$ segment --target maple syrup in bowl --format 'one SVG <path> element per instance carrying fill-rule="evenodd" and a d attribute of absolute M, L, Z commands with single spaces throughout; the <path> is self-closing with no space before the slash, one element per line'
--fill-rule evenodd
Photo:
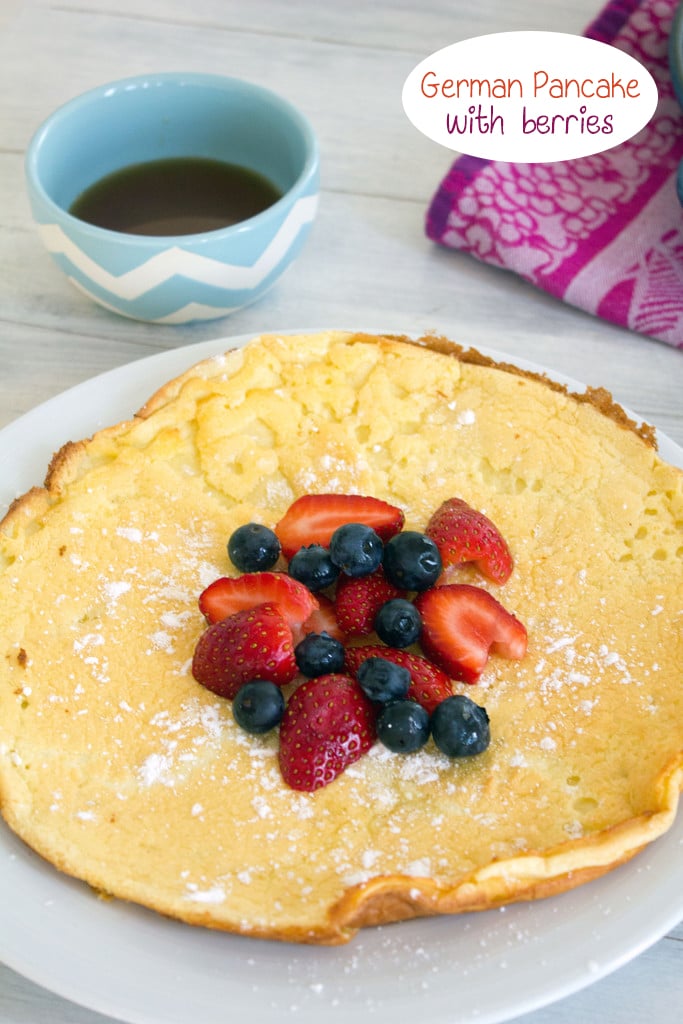
<path fill-rule="evenodd" d="M 319 183 L 318 143 L 306 117 L 284 98 L 254 83 L 217 75 L 167 73 L 122 80 L 89 91 L 56 110 L 35 133 L 26 156 L 27 187 L 38 229 L 48 251 L 74 285 L 105 308 L 132 318 L 167 324 L 216 319 L 257 300 L 271 287 L 299 252 L 315 218 Z"/>
<path fill-rule="evenodd" d="M 282 193 L 267 177 L 246 167 L 204 157 L 172 157 L 132 165 L 108 175 L 84 191 L 71 206 L 69 212 L 81 220 L 111 230 L 135 234 L 158 236 L 193 234 L 222 229 L 249 219 L 267 209 L 281 198 Z"/>

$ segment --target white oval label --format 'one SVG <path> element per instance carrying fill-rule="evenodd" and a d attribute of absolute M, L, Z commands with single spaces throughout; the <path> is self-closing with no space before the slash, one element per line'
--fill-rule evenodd
<path fill-rule="evenodd" d="M 653 76 L 632 56 L 610 45 L 581 36 L 553 32 L 521 31 L 480 36 L 451 44 L 421 61 L 404 82 L 402 102 L 409 120 L 427 137 L 447 148 L 478 157 L 511 162 L 553 162 L 591 155 L 616 146 L 636 134 L 652 118 L 659 98 Z"/>

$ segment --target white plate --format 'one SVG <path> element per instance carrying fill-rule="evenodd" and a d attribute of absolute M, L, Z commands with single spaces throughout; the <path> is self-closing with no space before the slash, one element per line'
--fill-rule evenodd
<path fill-rule="evenodd" d="M 390 1024 L 409 1018 L 432 1024 L 497 1024 L 571 994 L 626 963 L 668 932 L 683 916 L 683 813 L 672 829 L 629 864 L 596 881 L 554 899 L 464 916 L 416 921 L 362 932 L 348 947 L 317 948 L 259 941 L 193 928 L 120 901 L 102 902 L 85 885 L 60 874 L 29 850 L 0 822 L 0 960 L 37 983 L 77 1003 L 133 1024 L 220 1024 L 243 1017 L 253 1024 L 278 1024 L 290 1018 L 298 1024 L 317 1024 L 322 1013 L 329 1024 Z M 0 431 L 0 515 L 11 499 L 41 479 L 53 449 L 66 440 L 84 438 L 100 427 L 130 416 L 159 385 L 196 362 L 247 338 L 216 340 L 163 353 L 103 374 L 51 400 Z M 683 466 L 683 450 L 660 434 L 660 449 L 665 460 Z M 514 359 L 519 365 L 538 370 L 537 366 Z M 552 375 L 580 390 L 580 384 Z"/>

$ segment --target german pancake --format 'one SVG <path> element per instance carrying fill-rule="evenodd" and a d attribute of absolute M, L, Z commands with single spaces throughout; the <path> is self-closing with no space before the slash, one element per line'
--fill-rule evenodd
<path fill-rule="evenodd" d="M 575 396 L 548 380 L 491 361 L 439 338 L 403 339 L 331 331 L 309 336 L 268 336 L 198 365 L 157 392 L 134 419 L 62 448 L 52 461 L 45 484 L 16 501 L 0 526 L 0 807 L 9 826 L 48 861 L 103 892 L 196 924 L 289 941 L 339 943 L 363 926 L 415 916 L 485 908 L 559 892 L 611 870 L 665 831 L 674 819 L 683 775 L 682 474 L 659 459 L 652 430 L 635 424 L 601 390 Z M 408 528 L 422 531 L 437 505 L 457 494 L 498 523 L 514 554 L 515 572 L 500 586 L 461 569 L 460 581 L 482 585 L 527 625 L 529 649 L 519 662 L 492 657 L 476 684 L 453 684 L 488 709 L 492 740 L 486 752 L 464 762 L 446 757 L 432 744 L 408 756 L 375 745 L 329 785 L 308 794 L 287 787 L 278 767 L 278 735 L 248 736 L 235 724 L 229 703 L 199 685 L 190 672 L 193 652 L 205 625 L 196 598 L 215 577 L 237 573 L 226 555 L 226 540 L 244 522 L 275 525 L 298 497 L 319 492 L 369 494 L 402 508 Z"/>

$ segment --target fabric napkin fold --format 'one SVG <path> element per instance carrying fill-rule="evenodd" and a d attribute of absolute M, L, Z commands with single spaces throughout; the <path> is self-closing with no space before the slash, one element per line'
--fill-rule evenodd
<path fill-rule="evenodd" d="M 683 349 L 683 213 L 676 194 L 676 171 L 683 154 L 683 114 L 673 91 L 667 58 L 668 38 L 678 0 L 611 0 L 584 34 L 627 51 L 649 70 L 658 86 L 659 100 L 654 117 L 636 136 L 614 148 L 593 156 L 558 163 L 526 164 L 488 161 L 464 155 L 455 161 L 433 197 L 426 218 L 427 236 L 445 246 L 467 252 L 482 261 L 512 270 L 545 291 L 592 314 Z"/>

